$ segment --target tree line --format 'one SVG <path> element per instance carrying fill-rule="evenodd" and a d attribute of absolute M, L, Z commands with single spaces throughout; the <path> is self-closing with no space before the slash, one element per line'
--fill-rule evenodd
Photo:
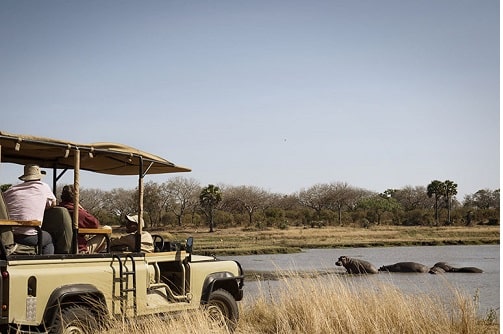
<path fill-rule="evenodd" d="M 144 183 L 144 217 L 147 228 L 154 229 L 172 226 L 183 227 L 209 228 L 211 233 L 215 227 L 223 228 L 234 226 L 257 229 L 270 227 L 285 228 L 292 226 L 302 226 L 319 227 L 328 225 L 337 226 L 356 226 L 367 227 L 380 224 L 437 226 L 449 225 L 499 224 L 499 190 L 482 189 L 473 194 L 466 195 L 461 203 L 456 197 L 458 184 L 450 180 L 441 181 L 434 180 L 426 186 L 406 186 L 400 189 L 388 189 L 379 193 L 352 186 L 344 182 L 320 183 L 291 194 L 283 194 L 273 193 L 256 186 L 201 185 L 196 179 L 178 176 L 163 183 L 149 181 Z M 116 188 L 108 191 L 90 188 L 80 188 L 80 199 L 82 206 L 97 217 L 103 225 L 122 225 L 125 215 L 137 212 L 137 189 Z M 3 192 L 9 185 L 2 185 Z"/>

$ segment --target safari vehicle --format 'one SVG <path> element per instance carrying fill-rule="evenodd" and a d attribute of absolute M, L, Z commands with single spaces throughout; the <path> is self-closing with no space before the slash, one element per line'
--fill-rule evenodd
<path fill-rule="evenodd" d="M 237 302 L 243 298 L 243 270 L 237 261 L 220 261 L 213 257 L 193 255 L 193 239 L 189 237 L 185 244 L 177 246 L 175 250 L 163 249 L 163 240 L 157 239 L 157 251 L 150 253 L 141 253 L 140 242 L 141 224 L 139 224 L 136 241 L 136 250 L 132 252 L 108 252 L 96 254 L 80 254 L 77 250 L 77 235 L 105 233 L 109 238 L 111 231 L 84 230 L 73 224 L 73 246 L 67 254 L 41 255 L 39 251 L 32 254 L 9 254 L 0 242 L 0 333 L 96 333 L 112 319 L 132 319 L 143 316 L 207 308 L 209 315 L 225 322 L 232 331 L 239 318 Z M 1 163 L 27 164 L 31 163 L 53 170 L 53 185 L 55 194 L 57 180 L 66 172 L 73 171 L 75 191 L 75 208 L 79 202 L 79 172 L 83 170 L 113 175 L 138 175 L 138 197 L 139 217 L 143 216 L 143 177 L 148 174 L 187 172 L 191 170 L 176 165 L 162 158 L 124 145 L 109 143 L 77 144 L 72 142 L 0 132 Z M 8 220 L 5 210 L 0 210 L 0 228 L 27 225 L 43 226 L 42 222 Z M 62 218 L 78 222 L 78 209 L 71 218 L 67 210 Z"/>

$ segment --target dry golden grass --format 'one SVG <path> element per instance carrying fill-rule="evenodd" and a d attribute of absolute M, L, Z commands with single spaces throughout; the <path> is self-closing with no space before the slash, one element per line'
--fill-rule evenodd
<path fill-rule="evenodd" d="M 200 311 L 184 312 L 174 315 L 160 316 L 149 316 L 144 318 L 132 320 L 128 322 L 123 322 L 117 321 L 111 324 L 109 329 L 99 333 L 106 334 L 121 334 L 125 333 L 132 334 L 175 334 L 198 333 L 213 334 L 229 333 L 226 327 L 216 323 L 209 318 L 201 309 Z"/>
<path fill-rule="evenodd" d="M 171 240 L 183 240 L 192 235 L 195 241 L 194 246 L 196 252 L 201 254 L 234 255 L 276 253 L 289 253 L 298 251 L 302 248 L 328 248 L 351 247 L 396 246 L 425 245 L 487 244 L 499 244 L 500 236 L 499 226 L 479 226 L 470 227 L 460 226 L 436 227 L 427 227 L 415 226 L 411 227 L 397 226 L 375 226 L 367 229 L 351 227 L 333 227 L 313 228 L 293 227 L 282 229 L 246 230 L 242 228 L 234 228 L 218 229 L 213 233 L 209 233 L 206 227 L 175 230 L 164 231 L 155 231 Z"/>
<path fill-rule="evenodd" d="M 278 295 L 271 296 L 266 290 L 244 311 L 238 328 L 240 333 L 321 333 L 466 333 L 493 333 L 499 330 L 498 326 L 491 327 L 477 318 L 477 307 L 471 298 L 452 289 L 452 300 L 447 300 L 436 295 L 416 294 L 405 294 L 390 284 L 368 282 L 368 285 L 354 285 L 335 276 L 330 276 L 320 285 L 319 280 L 307 278 L 288 280 Z"/>
<path fill-rule="evenodd" d="M 477 306 L 472 297 L 464 295 L 453 289 L 448 297 L 435 295 L 419 294 L 407 294 L 400 291 L 391 284 L 375 283 L 369 280 L 367 285 L 355 285 L 337 276 L 328 276 L 322 285 L 316 278 L 297 277 L 291 273 L 287 273 L 288 278 L 277 291 L 262 284 L 257 295 L 240 306 L 241 318 L 236 330 L 235 334 L 281 334 L 304 333 L 314 334 L 339 333 L 426 333 L 459 334 L 499 333 L 499 325 L 477 317 Z M 156 316 L 145 321 L 126 324 L 117 323 L 104 334 L 131 333 L 153 334 L 176 333 L 228 333 L 226 328 L 211 322 L 202 310 L 162 319 Z"/>

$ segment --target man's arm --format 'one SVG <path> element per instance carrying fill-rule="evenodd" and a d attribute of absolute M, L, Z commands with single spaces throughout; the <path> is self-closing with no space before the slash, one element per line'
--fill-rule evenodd
<path fill-rule="evenodd" d="M 48 209 L 56 206 L 56 200 L 54 200 L 50 198 L 48 198 L 46 202 L 46 209 Z"/>
<path fill-rule="evenodd" d="M 56 204 L 57 200 L 56 197 L 49 186 L 45 183 L 42 182 L 43 186 L 43 187 L 45 190 L 47 198 L 46 203 L 46 209 L 54 207 L 57 203 Z"/>

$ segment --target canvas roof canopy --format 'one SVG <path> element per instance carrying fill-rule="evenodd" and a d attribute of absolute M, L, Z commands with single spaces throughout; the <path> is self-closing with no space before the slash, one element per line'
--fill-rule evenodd
<path fill-rule="evenodd" d="M 190 172 L 188 168 L 182 167 L 160 157 L 126 145 L 103 142 L 84 144 L 48 138 L 13 134 L 0 131 L 1 162 L 7 162 L 21 164 L 37 164 L 42 168 L 75 169 L 75 155 L 80 152 L 80 169 L 100 173 L 114 175 L 138 175 L 140 166 L 144 166 L 144 172 L 148 174 L 156 174 L 180 172 Z"/>
<path fill-rule="evenodd" d="M 62 169 L 63 173 L 69 169 L 74 169 L 74 185 L 75 189 L 74 200 L 74 207 L 79 207 L 79 188 L 80 170 L 112 175 L 139 175 L 138 198 L 138 215 L 143 218 L 143 176 L 147 174 L 157 174 L 181 172 L 189 172 L 190 169 L 176 165 L 169 161 L 157 156 L 126 145 L 102 142 L 87 144 L 83 144 L 55 139 L 25 135 L 14 134 L 0 131 L 0 163 L 4 162 L 20 164 L 36 164 L 43 168 Z M 142 232 L 142 227 L 140 223 L 136 235 L 136 251 L 140 251 L 141 247 L 140 236 Z M 73 217 L 74 226 L 78 221 L 78 210 L 73 210 Z M 77 253 L 77 238 L 74 238 L 73 250 Z M 55 190 L 57 177 L 55 172 L 53 178 L 53 187 Z"/>

